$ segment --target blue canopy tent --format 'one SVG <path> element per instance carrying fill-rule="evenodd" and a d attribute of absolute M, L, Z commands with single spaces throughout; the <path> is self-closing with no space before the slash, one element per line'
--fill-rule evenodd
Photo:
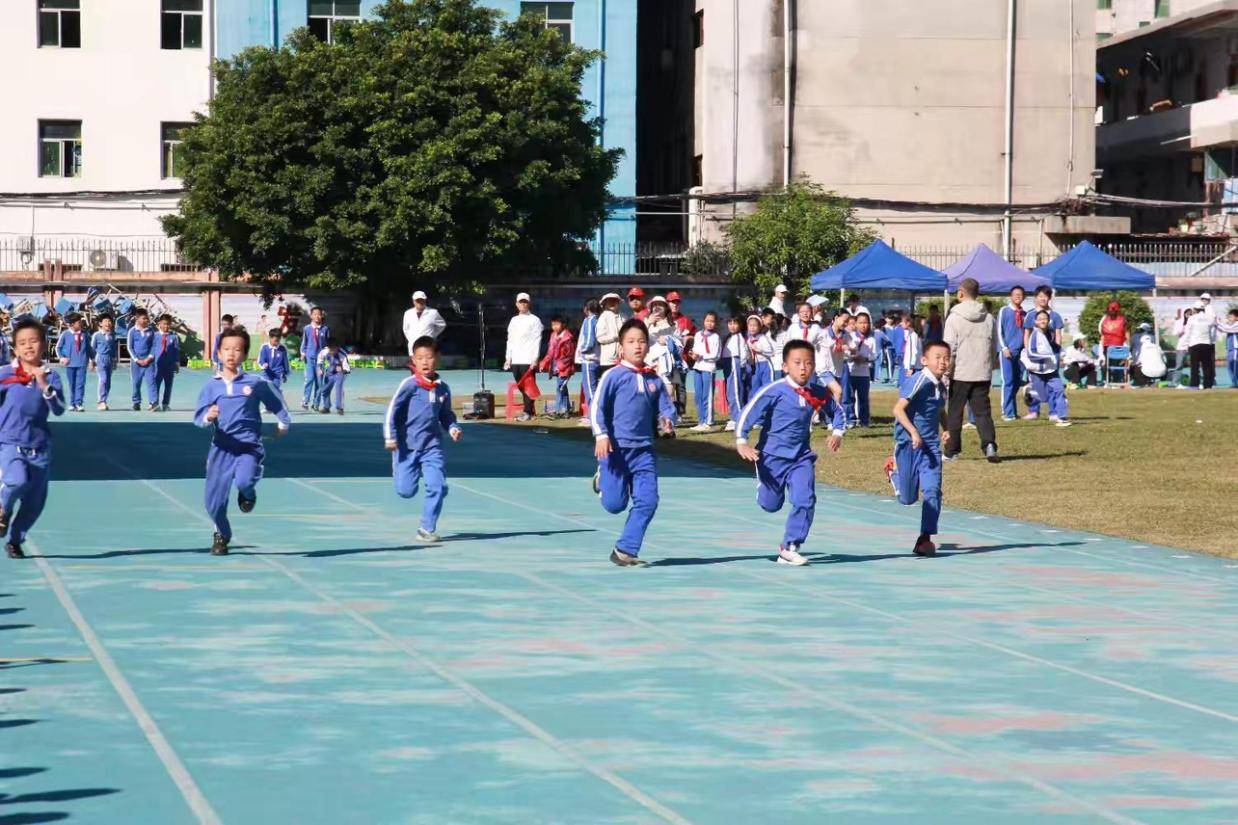
<path fill-rule="evenodd" d="M 836 265 L 813 276 L 810 282 L 811 288 L 816 291 L 837 289 L 842 290 L 878 289 L 908 291 L 915 293 L 929 293 L 944 292 L 947 287 L 946 276 L 901 254 L 882 241 L 877 240 L 860 252 Z"/>
<path fill-rule="evenodd" d="M 1127 290 L 1139 292 L 1155 292 L 1155 275 L 1122 262 L 1085 240 L 1058 258 L 1033 270 L 1035 274 L 1049 278 L 1055 290 L 1078 291 L 1104 291 Z"/>
<path fill-rule="evenodd" d="M 1023 269 L 1007 261 L 986 245 L 980 244 L 967 256 L 942 270 L 947 277 L 949 290 L 954 293 L 965 278 L 973 278 L 979 283 L 981 295 L 1006 295 L 1016 286 L 1021 286 L 1029 293 L 1042 285 L 1050 285 L 1050 279 Z"/>

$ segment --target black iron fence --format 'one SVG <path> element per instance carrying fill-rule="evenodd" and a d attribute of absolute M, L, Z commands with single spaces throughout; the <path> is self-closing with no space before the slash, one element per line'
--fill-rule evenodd
<path fill-rule="evenodd" d="M 184 259 L 177 250 L 174 242 L 166 238 L 114 238 L 0 235 L 0 272 L 36 272 L 47 262 L 59 261 L 66 272 L 124 273 L 131 272 L 184 272 L 199 271 L 202 267 Z"/>

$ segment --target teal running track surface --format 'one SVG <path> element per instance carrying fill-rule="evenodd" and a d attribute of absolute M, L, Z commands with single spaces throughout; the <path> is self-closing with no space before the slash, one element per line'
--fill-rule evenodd
<path fill-rule="evenodd" d="M 526 428 L 466 423 L 463 442 L 447 447 L 450 488 L 438 546 L 414 543 L 420 503 L 395 496 L 379 429 L 383 406 L 401 373 L 357 371 L 345 417 L 297 414 L 291 435 L 270 445 L 256 512 L 234 517 L 234 555 L 214 559 L 201 502 L 207 433 L 190 425 L 190 408 L 204 374 L 181 374 L 173 413 L 91 412 L 58 420 L 51 500 L 27 547 L 34 559 L 0 563 L 0 823 L 492 823 L 1103 822 L 1208 823 L 1238 820 L 1238 593 L 1233 562 L 947 509 L 938 559 L 912 557 L 919 512 L 882 498 L 822 487 L 805 569 L 771 563 L 783 519 L 755 507 L 753 477 L 741 471 L 664 459 L 661 508 L 645 549 L 649 569 L 618 569 L 605 560 L 622 519 L 603 512 L 588 483 L 594 467 L 588 445 Z"/>

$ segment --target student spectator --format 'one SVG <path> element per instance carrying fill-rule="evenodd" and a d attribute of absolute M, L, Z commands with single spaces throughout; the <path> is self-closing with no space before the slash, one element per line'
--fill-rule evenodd
<path fill-rule="evenodd" d="M 1096 387 L 1098 379 L 1096 363 L 1087 344 L 1087 336 L 1082 334 L 1076 334 L 1073 340 L 1072 346 L 1063 350 L 1062 357 L 1066 379 L 1080 389 L 1085 389 L 1089 385 Z"/>
<path fill-rule="evenodd" d="M 645 321 L 649 313 L 649 309 L 645 307 L 645 291 L 639 287 L 632 287 L 627 294 L 628 308 L 630 313 L 630 317 Z"/>
<path fill-rule="evenodd" d="M 944 324 L 940 312 L 940 307 L 936 304 L 930 304 L 928 317 L 924 322 L 922 332 L 922 337 L 925 344 L 943 340 L 944 330 Z"/>
<path fill-rule="evenodd" d="M 846 311 L 853 317 L 863 314 L 869 315 L 871 320 L 872 314 L 867 307 L 861 304 L 860 295 L 852 293 L 846 300 Z"/>
<path fill-rule="evenodd" d="M 618 341 L 619 331 L 622 321 L 618 311 L 621 299 L 617 293 L 611 292 L 602 296 L 601 303 L 601 311 L 596 324 L 596 340 L 599 347 L 599 366 L 598 373 L 599 377 L 615 364 L 618 358 Z"/>

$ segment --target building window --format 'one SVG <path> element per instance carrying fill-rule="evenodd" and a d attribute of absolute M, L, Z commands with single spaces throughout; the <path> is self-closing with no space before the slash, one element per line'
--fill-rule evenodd
<path fill-rule="evenodd" d="M 38 11 L 39 47 L 80 48 L 81 44 L 80 15 L 80 0 L 38 0 Z"/>
<path fill-rule="evenodd" d="M 1097 0 L 1097 6 L 1098 10 L 1112 10 L 1112 0 Z"/>
<path fill-rule="evenodd" d="M 308 0 L 309 27 L 312 33 L 324 42 L 329 43 L 333 42 L 336 25 L 341 22 L 360 20 L 360 0 Z"/>
<path fill-rule="evenodd" d="M 80 177 L 82 164 L 81 121 L 39 121 L 40 155 L 40 177 Z"/>
<path fill-rule="evenodd" d="M 1156 0 L 1155 7 L 1155 18 L 1162 18 L 1170 16 L 1170 0 Z"/>
<path fill-rule="evenodd" d="M 521 2 L 521 15 L 532 15 L 543 21 L 546 28 L 558 31 L 565 43 L 573 43 L 573 2 Z"/>
<path fill-rule="evenodd" d="M 693 17 L 693 24 L 692 35 L 694 48 L 699 48 L 704 45 L 704 10 L 698 10 Z"/>
<path fill-rule="evenodd" d="M 161 48 L 167 50 L 192 49 L 202 48 L 203 42 L 203 0 L 161 0 Z"/>
<path fill-rule="evenodd" d="M 162 123 L 161 128 L 161 176 L 164 179 L 183 177 L 182 130 L 194 125 L 190 123 Z"/>

